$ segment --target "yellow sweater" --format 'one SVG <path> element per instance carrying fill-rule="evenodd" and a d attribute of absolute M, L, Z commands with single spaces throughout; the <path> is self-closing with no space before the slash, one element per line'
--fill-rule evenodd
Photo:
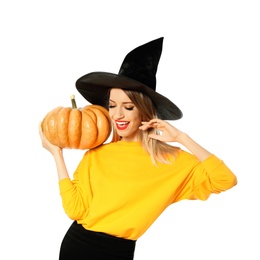
<path fill-rule="evenodd" d="M 59 182 L 60 192 L 64 209 L 68 216 L 72 219 L 83 225 L 86 229 L 97 231 L 132 240 L 137 240 L 149 227 L 170 204 L 185 199 L 196 199 L 205 200 L 209 197 L 211 193 L 219 193 L 233 187 L 237 182 L 236 177 L 224 163 L 212 154 L 208 159 L 201 163 L 195 156 L 185 151 L 181 150 L 176 160 L 173 164 L 161 164 L 154 166 L 151 162 L 150 156 L 146 153 L 140 144 L 136 142 L 119 142 L 105 144 L 97 148 L 87 151 L 78 166 L 74 174 L 72 182 L 69 178 L 64 179 Z"/>

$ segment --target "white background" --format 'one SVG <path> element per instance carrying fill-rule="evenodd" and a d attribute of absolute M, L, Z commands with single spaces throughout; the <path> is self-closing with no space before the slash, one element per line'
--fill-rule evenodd
<path fill-rule="evenodd" d="M 238 177 L 238 186 L 219 195 L 211 196 L 208 201 L 183 201 L 168 208 L 137 243 L 135 260 L 186 259 L 205 260 L 260 259 L 259 241 L 260 237 L 259 188 L 260 179 L 259 162 L 259 133 L 260 39 L 259 35 L 260 19 L 259 1 L 202 0 L 176 1 L 97 1 L 47 1 L 1 1 L 0 8 L 1 39 L 0 43 L 1 83 L 1 180 L 0 197 L 1 201 L 0 230 L 1 245 L 0 258 L 6 260 L 22 259 L 35 260 L 57 260 L 61 241 L 71 222 L 65 214 L 60 201 L 56 171 L 52 156 L 42 148 L 38 132 L 38 125 L 48 111 L 58 106 L 70 106 L 70 95 L 75 94 L 78 106 L 87 105 L 76 89 L 75 81 L 84 74 L 97 70 L 117 73 L 125 55 L 134 48 L 158 37 L 164 36 L 163 51 L 157 74 L 157 91 L 171 99 L 183 110 L 184 118 L 172 123 L 187 133 L 213 153 L 222 158 Z M 84 152 L 66 149 L 65 155 L 71 175 Z"/>

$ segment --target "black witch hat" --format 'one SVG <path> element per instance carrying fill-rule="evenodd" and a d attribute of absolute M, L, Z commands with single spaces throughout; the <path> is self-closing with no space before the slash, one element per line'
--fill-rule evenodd
<path fill-rule="evenodd" d="M 161 56 L 163 40 L 163 36 L 155 40 L 151 41 L 136 48 L 127 54 L 121 66 L 118 74 L 115 74 L 107 72 L 93 72 L 80 77 L 76 82 L 76 88 L 86 100 L 92 104 L 100 105 L 105 107 L 106 106 L 108 90 L 111 88 L 119 88 L 129 90 L 139 91 L 150 97 L 155 107 L 158 118 L 165 120 L 176 120 L 182 118 L 182 112 L 176 105 L 167 98 L 157 92 L 156 91 L 156 74 L 159 61 Z"/>

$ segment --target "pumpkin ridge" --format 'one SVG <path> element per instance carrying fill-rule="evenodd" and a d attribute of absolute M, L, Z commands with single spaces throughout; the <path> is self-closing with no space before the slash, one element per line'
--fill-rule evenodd
<path fill-rule="evenodd" d="M 78 109 L 72 109 L 70 112 L 69 118 L 68 133 L 70 147 L 73 148 L 78 149 L 81 141 L 81 128 L 82 114 L 80 110 Z"/>
<path fill-rule="evenodd" d="M 82 112 L 82 124 L 81 129 L 82 135 L 80 145 L 79 144 L 80 149 L 84 149 L 84 147 L 86 147 L 90 148 L 94 143 L 97 137 L 97 128 L 95 122 L 94 122 L 92 117 L 91 117 L 86 109 L 83 109 Z"/>
<path fill-rule="evenodd" d="M 91 105 L 91 108 L 95 108 L 100 110 L 105 115 L 107 119 L 107 123 L 109 127 L 108 132 L 108 137 L 105 139 L 107 140 L 112 130 L 112 126 L 111 121 L 109 114 L 109 112 L 105 107 L 98 105 Z"/>
<path fill-rule="evenodd" d="M 103 112 L 103 111 L 98 108 L 100 107 L 91 107 L 90 110 L 94 111 L 95 115 L 96 113 L 97 120 L 96 124 L 97 126 L 98 136 L 95 145 L 97 146 L 103 143 L 107 140 L 109 133 L 109 129 L 110 129 L 108 120 L 106 116 Z"/>
<path fill-rule="evenodd" d="M 52 143 L 58 146 L 59 146 L 59 142 L 58 138 L 57 129 L 56 131 L 57 126 L 56 113 L 57 115 L 62 108 L 63 107 L 58 107 L 51 111 L 51 113 L 49 115 L 48 120 L 47 122 L 49 135 L 52 141 Z"/>
<path fill-rule="evenodd" d="M 60 147 L 68 148 L 69 146 L 69 141 L 68 128 L 69 120 L 70 108 L 66 107 L 60 110 L 57 116 L 57 120 L 58 124 L 57 126 L 57 130 L 59 141 Z"/>

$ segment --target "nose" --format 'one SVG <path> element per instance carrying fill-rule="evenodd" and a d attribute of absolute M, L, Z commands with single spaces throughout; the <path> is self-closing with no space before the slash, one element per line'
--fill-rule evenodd
<path fill-rule="evenodd" d="M 123 109 L 120 107 L 115 107 L 117 108 L 113 108 L 111 111 L 112 114 L 111 117 L 116 120 L 121 119 L 124 117 Z"/>

